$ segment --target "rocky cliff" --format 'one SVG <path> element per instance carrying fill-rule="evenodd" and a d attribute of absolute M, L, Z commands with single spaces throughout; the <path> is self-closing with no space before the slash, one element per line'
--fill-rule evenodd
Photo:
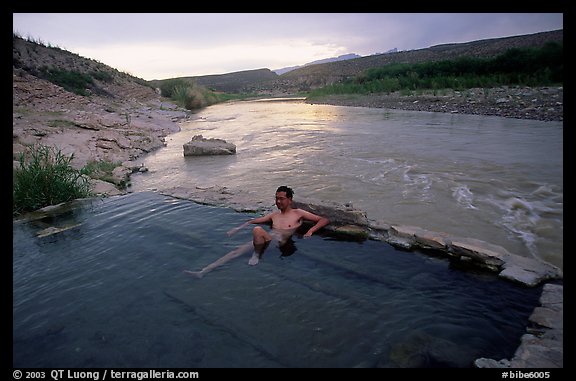
<path fill-rule="evenodd" d="M 159 96 L 156 90 L 143 80 L 118 71 L 94 60 L 84 58 L 64 50 L 35 43 L 14 36 L 13 43 L 13 160 L 17 160 L 28 145 L 41 144 L 55 147 L 67 156 L 74 154 L 72 165 L 79 169 L 91 161 L 109 161 L 119 166 L 124 162 L 124 174 L 130 171 L 130 167 L 136 165 L 134 161 L 141 155 L 163 146 L 163 137 L 179 130 L 178 121 L 187 116 L 186 110 L 179 108 Z"/>

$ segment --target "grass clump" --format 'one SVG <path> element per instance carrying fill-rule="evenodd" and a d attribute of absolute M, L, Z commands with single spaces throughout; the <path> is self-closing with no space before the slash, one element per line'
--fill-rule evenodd
<path fill-rule="evenodd" d="M 82 171 L 74 168 L 70 164 L 74 155 L 66 156 L 59 149 L 41 144 L 28 146 L 26 151 L 20 154 L 18 167 L 13 172 L 13 216 L 26 212 L 33 211 L 47 206 L 69 201 L 74 199 L 92 196 L 89 178 L 83 175 Z"/>
<path fill-rule="evenodd" d="M 93 179 L 97 179 L 111 183 L 115 184 L 124 189 L 126 188 L 127 184 L 125 181 L 121 181 L 118 185 L 113 173 L 114 169 L 122 164 L 121 162 L 114 162 L 106 160 L 91 160 L 82 168 L 81 172 L 86 175 Z"/>
<path fill-rule="evenodd" d="M 200 85 L 197 84 L 192 80 L 181 78 L 174 78 L 176 79 L 163 80 L 159 87 L 162 95 L 171 99 L 180 106 L 190 110 L 197 110 L 204 107 L 231 99 L 231 96 L 217 93 Z"/>
<path fill-rule="evenodd" d="M 40 77 L 62 87 L 66 90 L 74 93 L 78 95 L 85 96 L 89 95 L 88 89 L 94 86 L 93 78 L 89 75 L 77 71 L 73 71 L 55 68 L 41 67 L 39 75 Z"/>

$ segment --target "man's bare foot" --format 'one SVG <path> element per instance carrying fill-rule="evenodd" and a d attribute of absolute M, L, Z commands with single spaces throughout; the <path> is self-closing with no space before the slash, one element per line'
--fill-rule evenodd
<path fill-rule="evenodd" d="M 250 265 L 256 265 L 260 262 L 259 261 L 258 255 L 254 254 L 250 259 L 248 263 Z"/>
<path fill-rule="evenodd" d="M 202 271 L 196 271 L 184 270 L 184 272 L 189 274 L 195 277 L 200 279 L 203 278 L 204 274 L 204 272 Z"/>

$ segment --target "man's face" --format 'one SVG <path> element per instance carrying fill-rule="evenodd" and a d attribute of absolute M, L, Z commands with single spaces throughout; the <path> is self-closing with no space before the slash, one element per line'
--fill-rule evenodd
<path fill-rule="evenodd" d="M 292 200 L 286 196 L 286 192 L 277 192 L 275 197 L 276 203 L 277 208 L 281 210 L 285 209 L 291 204 Z"/>

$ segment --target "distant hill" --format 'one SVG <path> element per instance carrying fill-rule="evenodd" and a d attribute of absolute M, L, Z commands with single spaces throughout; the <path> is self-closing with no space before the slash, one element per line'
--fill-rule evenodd
<path fill-rule="evenodd" d="M 201 85 L 213 90 L 231 93 L 251 93 L 265 95 L 287 95 L 305 92 L 354 77 L 368 69 L 380 67 L 393 63 L 415 63 L 453 59 L 464 56 L 490 58 L 513 48 L 540 47 L 549 42 L 563 42 L 563 30 L 557 30 L 532 34 L 480 40 L 463 43 L 447 43 L 421 49 L 405 51 L 399 51 L 395 48 L 384 53 L 365 56 L 350 54 L 312 62 L 298 67 L 289 68 L 280 75 L 273 71 L 266 68 L 214 75 L 182 77 L 177 78 L 192 80 Z M 157 87 L 166 80 L 148 81 L 152 86 Z"/>
<path fill-rule="evenodd" d="M 304 66 L 327 63 L 330 62 L 334 62 L 352 59 L 362 57 L 354 53 L 349 54 L 341 55 L 340 56 L 323 59 L 310 62 L 303 65 L 292 66 L 274 70 L 275 74 L 281 75 Z"/>
<path fill-rule="evenodd" d="M 241 91 L 243 88 L 262 85 L 268 81 L 277 79 L 278 75 L 269 69 L 265 68 L 263 69 L 259 69 L 242 71 L 223 74 L 208 75 L 202 76 L 178 77 L 180 79 L 191 80 L 202 86 L 215 91 L 231 93 L 235 93 Z M 156 87 L 160 87 L 161 83 L 170 79 L 164 80 L 155 80 L 149 82 Z"/>
<path fill-rule="evenodd" d="M 415 63 L 433 61 L 447 60 L 465 56 L 474 57 L 492 57 L 502 53 L 512 48 L 540 47 L 549 42 L 563 42 L 563 30 L 557 30 L 526 35 L 480 40 L 464 43 L 455 43 L 443 44 L 416 50 L 392 52 L 361 57 L 347 60 L 304 66 L 280 75 L 276 80 L 246 87 L 241 91 L 256 93 L 280 95 L 304 92 L 338 82 L 355 76 L 370 68 L 380 67 L 393 63 Z"/>
<path fill-rule="evenodd" d="M 190 80 L 211 90 L 230 93 L 236 93 L 243 92 L 248 88 L 257 88 L 261 86 L 265 88 L 271 83 L 279 78 L 280 74 L 302 67 L 357 58 L 362 56 L 353 53 L 315 61 L 299 66 L 285 68 L 272 71 L 267 68 L 234 72 L 230 73 L 199 76 L 179 77 L 179 79 Z M 154 87 L 159 87 L 162 82 L 170 79 L 156 80 L 149 81 Z"/>

